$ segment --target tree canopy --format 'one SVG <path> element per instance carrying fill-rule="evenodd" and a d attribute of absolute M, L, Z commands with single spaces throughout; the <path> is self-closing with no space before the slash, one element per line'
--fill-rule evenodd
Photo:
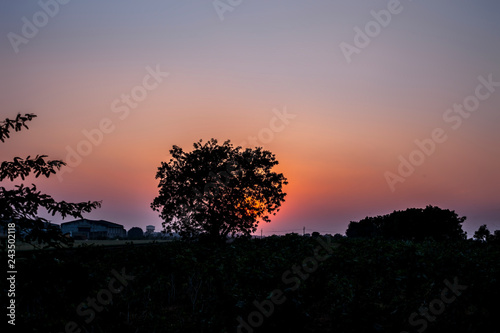
<path fill-rule="evenodd" d="M 367 217 L 357 222 L 350 222 L 346 234 L 349 237 L 358 237 L 369 238 L 380 237 L 388 239 L 422 240 L 426 238 L 433 238 L 437 240 L 450 239 L 466 239 L 466 234 L 462 229 L 462 224 L 466 219 L 466 217 L 460 217 L 453 211 L 429 205 L 425 209 L 417 208 L 409 208 L 404 211 L 394 211 L 393 213 L 381 216 L 371 217 Z"/>
<path fill-rule="evenodd" d="M 487 225 L 484 224 L 479 227 L 477 231 L 476 230 L 473 237 L 476 241 L 485 242 L 500 243 L 500 230 L 495 230 L 493 233 L 488 230 Z"/>
<path fill-rule="evenodd" d="M 159 180 L 159 193 L 150 206 L 159 212 L 166 232 L 177 232 L 183 237 L 197 237 L 204 234 L 213 239 L 225 239 L 229 236 L 241 235 L 248 236 L 257 230 L 259 220 L 270 222 L 269 216 L 277 213 L 286 195 L 283 191 L 283 185 L 287 185 L 287 180 L 282 173 L 273 172 L 273 167 L 278 164 L 274 154 L 260 147 L 253 149 L 233 146 L 229 140 L 220 145 L 217 140 L 212 139 L 204 143 L 202 140 L 193 144 L 194 150 L 187 152 L 175 145 L 170 151 L 172 157 L 169 162 L 162 162 L 155 177 Z"/>
<path fill-rule="evenodd" d="M 13 224 L 17 239 L 34 245 L 57 246 L 70 243 L 69 239 L 63 236 L 59 228 L 51 223 L 46 219 L 38 216 L 39 209 L 44 207 L 50 215 L 60 214 L 62 218 L 69 216 L 82 219 L 82 213 L 88 212 L 101 206 L 101 201 L 92 201 L 76 203 L 69 203 L 65 201 L 56 201 L 49 195 L 41 193 L 34 184 L 27 186 L 20 184 L 11 189 L 0 186 L 0 224 L 6 233 Z M 3 161 L 0 167 L 0 182 L 8 178 L 11 182 L 19 177 L 23 180 L 33 173 L 37 177 L 42 175 L 48 178 L 51 174 L 55 174 L 66 163 L 58 160 L 47 160 L 47 155 L 38 155 L 32 159 L 30 155 L 26 158 L 14 157 L 13 161 Z M 37 116 L 33 114 L 18 114 L 15 119 L 6 119 L 0 123 L 0 141 L 4 142 L 9 136 L 11 130 L 18 131 L 29 127 L 25 124 Z"/>
<path fill-rule="evenodd" d="M 141 227 L 133 227 L 128 231 L 127 236 L 127 238 L 133 240 L 139 240 L 144 238 L 144 233 Z"/>

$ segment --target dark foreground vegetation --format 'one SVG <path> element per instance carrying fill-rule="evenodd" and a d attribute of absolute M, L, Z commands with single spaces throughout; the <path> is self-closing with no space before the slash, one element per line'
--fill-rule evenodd
<path fill-rule="evenodd" d="M 113 332 L 238 332 L 238 324 L 243 332 L 498 332 L 500 308 L 500 247 L 497 242 L 485 242 L 469 240 L 437 242 L 431 239 L 423 242 L 316 237 L 304 237 L 293 234 L 288 236 L 248 240 L 241 239 L 229 244 L 209 245 L 202 242 L 174 242 L 141 246 L 131 245 L 117 249 L 93 246 L 80 248 L 26 252 L 17 262 L 17 329 L 24 332 Z M 7 287 L 3 279 L 3 291 Z"/>

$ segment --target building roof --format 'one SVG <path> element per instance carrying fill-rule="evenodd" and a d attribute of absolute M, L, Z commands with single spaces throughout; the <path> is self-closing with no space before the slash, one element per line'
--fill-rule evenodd
<path fill-rule="evenodd" d="M 80 219 L 78 220 L 70 221 L 62 223 L 61 222 L 61 226 L 70 224 L 75 223 L 79 223 L 84 221 L 89 223 L 92 224 L 97 224 L 110 228 L 124 228 L 123 225 L 107 221 L 103 220 L 96 220 L 84 219 Z"/>

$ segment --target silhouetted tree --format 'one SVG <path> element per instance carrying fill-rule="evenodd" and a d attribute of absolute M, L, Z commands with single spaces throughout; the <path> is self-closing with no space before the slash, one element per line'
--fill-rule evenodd
<path fill-rule="evenodd" d="M 337 233 L 333 236 L 333 240 L 336 241 L 338 241 L 343 239 L 347 236 L 344 236 L 338 233 Z"/>
<path fill-rule="evenodd" d="M 489 236 L 488 241 L 489 242 L 493 242 L 497 244 L 500 244 L 500 230 L 495 230 L 492 235 Z"/>
<path fill-rule="evenodd" d="M 139 227 L 133 227 L 127 232 L 128 239 L 133 240 L 139 240 L 144 238 L 144 234 L 143 230 Z"/>
<path fill-rule="evenodd" d="M 194 150 L 189 153 L 174 145 L 170 152 L 172 157 L 168 163 L 162 162 L 156 176 L 159 181 L 159 194 L 150 206 L 160 213 L 160 217 L 164 220 L 163 225 L 167 232 L 177 232 L 184 237 L 196 237 L 204 233 L 212 239 L 225 239 L 230 235 L 243 235 L 248 236 L 257 230 L 259 218 L 270 223 L 269 214 L 275 215 L 286 195 L 282 189 L 287 182 L 283 174 L 272 171 L 273 167 L 278 164 L 274 154 L 259 147 L 254 149 L 235 147 L 228 140 L 220 146 L 214 138 L 203 144 L 202 140 L 194 144 Z"/>
<path fill-rule="evenodd" d="M 76 218 L 82 218 L 82 213 L 90 211 L 100 206 L 101 202 L 95 201 L 91 202 L 71 203 L 64 201 L 57 202 L 52 197 L 37 190 L 36 185 L 26 186 L 20 184 L 9 190 L 4 187 L 0 187 L 0 224 L 6 233 L 9 227 L 14 226 L 17 239 L 35 245 L 45 244 L 45 247 L 52 246 L 58 247 L 62 244 L 70 244 L 71 240 L 63 235 L 57 226 L 50 224 L 48 220 L 37 216 L 39 208 L 45 208 L 51 215 L 60 214 L 63 219 L 67 216 L 72 216 Z M 33 173 L 37 178 L 41 175 L 48 177 L 66 164 L 62 161 L 56 160 L 46 160 L 47 155 L 37 155 L 34 159 L 29 156 L 25 159 L 16 156 L 12 161 L 3 161 L 0 167 L 0 182 L 8 178 L 11 182 L 19 177 L 23 180 Z M 37 116 L 33 114 L 18 115 L 15 119 L 6 119 L 0 123 L 0 141 L 5 142 L 11 130 L 19 131 L 23 128 L 29 129 L 26 123 Z"/>
<path fill-rule="evenodd" d="M 425 209 L 415 208 L 410 208 L 403 211 L 395 211 L 390 214 L 374 217 L 368 217 L 358 222 L 350 222 L 346 234 L 349 237 L 360 237 L 369 238 L 380 237 L 388 239 L 422 240 L 426 238 L 433 238 L 437 240 L 450 239 L 466 239 L 466 234 L 462 229 L 462 224 L 466 219 L 466 217 L 459 217 L 454 211 L 446 210 L 429 205 Z"/>
<path fill-rule="evenodd" d="M 486 225 L 481 225 L 478 229 L 474 234 L 473 238 L 480 241 L 487 241 L 487 240 L 490 236 L 490 232 L 487 227 Z"/>
<path fill-rule="evenodd" d="M 351 221 L 346 232 L 346 237 L 357 238 L 369 238 L 380 237 L 382 236 L 381 231 L 381 226 L 384 220 L 385 216 L 378 216 L 376 217 L 367 217 L 359 222 L 355 222 Z"/>

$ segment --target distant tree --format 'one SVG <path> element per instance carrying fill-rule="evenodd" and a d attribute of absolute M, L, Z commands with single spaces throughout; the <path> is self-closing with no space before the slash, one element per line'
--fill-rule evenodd
<path fill-rule="evenodd" d="M 443 209 L 429 205 L 425 209 L 415 208 L 410 208 L 403 211 L 395 211 L 390 214 L 374 217 L 368 217 L 358 222 L 350 222 L 345 234 L 349 237 L 354 238 L 358 237 L 369 238 L 381 237 L 388 239 L 422 240 L 426 238 L 432 238 L 437 240 L 452 239 L 466 239 L 466 234 L 462 229 L 462 224 L 466 219 L 466 217 L 460 217 L 453 211 Z"/>
<path fill-rule="evenodd" d="M 500 230 L 495 230 L 493 234 L 489 236 L 488 242 L 494 242 L 492 243 L 500 244 Z"/>
<path fill-rule="evenodd" d="M 480 241 L 487 241 L 490 237 L 491 234 L 486 225 L 484 224 L 483 226 L 482 224 L 474 234 L 473 238 Z"/>
<path fill-rule="evenodd" d="M 384 216 L 379 216 L 375 217 L 368 217 L 358 222 L 351 221 L 348 226 L 348 228 L 346 231 L 346 236 L 352 238 L 369 238 L 380 237 L 382 236 L 381 231 L 381 226 L 386 217 Z"/>
<path fill-rule="evenodd" d="M 345 236 L 344 236 L 338 233 L 337 233 L 333 236 L 333 240 L 336 241 L 338 241 L 343 239 L 347 237 Z"/>
<path fill-rule="evenodd" d="M 316 238 L 320 236 L 320 233 L 315 231 L 316 232 L 312 232 L 312 237 Z"/>
<path fill-rule="evenodd" d="M 144 234 L 143 230 L 139 227 L 133 227 L 127 232 L 128 239 L 133 240 L 139 240 L 144 238 Z"/>
<path fill-rule="evenodd" d="M 59 228 L 45 219 L 38 216 L 38 209 L 43 208 L 53 215 L 60 214 L 63 219 L 67 216 L 82 218 L 82 212 L 88 212 L 101 206 L 101 202 L 95 201 L 76 203 L 69 203 L 65 201 L 55 201 L 52 197 L 37 190 L 36 185 L 26 186 L 19 184 L 10 189 L 0 186 L 0 224 L 6 233 L 9 227 L 14 226 L 17 240 L 23 241 L 34 245 L 48 247 L 52 246 L 58 247 L 64 244 L 71 244 L 71 239 L 63 236 Z M 66 164 L 62 161 L 56 160 L 46 160 L 47 155 L 38 155 L 34 158 L 28 157 L 24 159 L 19 157 L 14 157 L 13 161 L 3 161 L 0 167 L 0 181 L 7 179 L 13 181 L 18 178 L 24 179 L 33 173 L 37 178 L 41 175 L 48 177 Z M 24 128 L 28 129 L 26 123 L 37 116 L 33 114 L 18 115 L 15 119 L 6 119 L 0 122 L 0 141 L 4 143 L 11 130 L 18 131 Z"/>
<path fill-rule="evenodd" d="M 229 236 L 242 235 L 249 236 L 257 230 L 259 218 L 270 223 L 269 213 L 275 215 L 284 199 L 283 185 L 288 183 L 283 174 L 272 171 L 273 167 L 278 164 L 274 154 L 259 147 L 254 149 L 235 147 L 228 140 L 221 145 L 214 138 L 203 144 L 202 140 L 194 144 L 194 151 L 186 152 L 175 144 L 169 153 L 173 156 L 168 163 L 162 162 L 156 176 L 159 181 L 159 194 L 150 206 L 160 213 L 160 217 L 164 220 L 163 226 L 168 233 L 177 232 L 183 237 L 198 237 L 205 233 L 211 240 L 223 240 Z"/>

